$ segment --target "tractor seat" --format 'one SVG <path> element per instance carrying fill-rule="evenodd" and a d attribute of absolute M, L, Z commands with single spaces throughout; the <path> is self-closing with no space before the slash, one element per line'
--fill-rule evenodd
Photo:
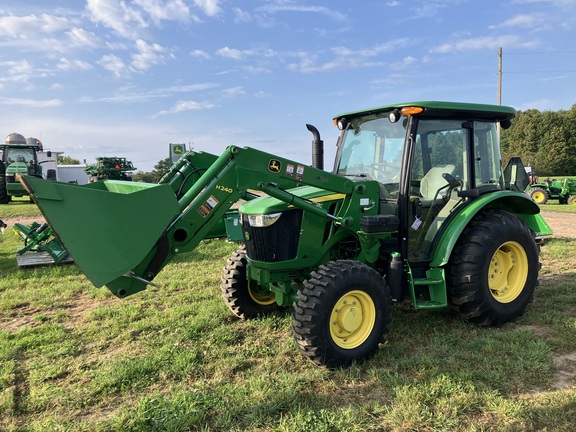
<path fill-rule="evenodd" d="M 447 188 L 439 192 L 438 191 L 449 183 L 445 178 L 444 180 L 443 174 L 453 175 L 455 169 L 454 165 L 449 164 L 442 166 L 434 166 L 425 174 L 420 183 L 420 194 L 421 196 L 420 201 L 423 207 L 430 207 L 437 201 L 443 199 L 446 194 L 447 196 Z"/>

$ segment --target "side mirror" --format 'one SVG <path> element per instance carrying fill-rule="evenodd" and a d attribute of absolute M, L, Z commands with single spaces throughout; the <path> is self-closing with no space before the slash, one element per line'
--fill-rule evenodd
<path fill-rule="evenodd" d="M 49 159 L 52 155 L 51 151 L 47 151 L 47 156 Z"/>

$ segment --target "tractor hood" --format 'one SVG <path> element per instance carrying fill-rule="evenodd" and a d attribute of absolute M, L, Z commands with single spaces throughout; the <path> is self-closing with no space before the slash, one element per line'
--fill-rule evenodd
<path fill-rule="evenodd" d="M 275 213 L 287 210 L 292 206 L 278 199 L 268 196 L 264 196 L 243 203 L 239 208 L 239 213 L 253 215 Z M 286 191 L 298 197 L 316 204 L 323 203 L 329 201 L 342 200 L 346 195 L 311 186 L 300 186 Z"/>

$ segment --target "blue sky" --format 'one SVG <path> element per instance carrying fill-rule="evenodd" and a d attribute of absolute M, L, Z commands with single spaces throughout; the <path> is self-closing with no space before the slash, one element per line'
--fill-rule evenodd
<path fill-rule="evenodd" d="M 522 109 L 556 110 L 570 108 L 576 101 L 576 0 L 370 0 L 340 1 L 259 0 L 2 0 L 0 4 L 0 135 L 15 132 L 42 139 L 45 147 L 91 163 L 96 156 L 125 156 L 141 170 L 149 171 L 157 161 L 168 156 L 168 143 L 188 143 L 195 149 L 220 154 L 227 145 L 251 146 L 310 164 L 312 135 L 305 128 L 306 122 L 317 126 L 325 142 L 326 168 L 331 169 L 337 132 L 331 119 L 339 113 L 392 103 L 416 100 L 449 100 L 485 103 L 497 103 L 498 47 L 503 47 L 503 104 Z"/>

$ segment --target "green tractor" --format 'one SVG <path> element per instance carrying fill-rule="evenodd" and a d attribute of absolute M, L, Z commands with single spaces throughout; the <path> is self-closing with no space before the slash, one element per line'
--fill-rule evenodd
<path fill-rule="evenodd" d="M 295 341 L 302 354 L 317 364 L 335 368 L 374 356 L 389 330 L 395 303 L 408 302 L 417 310 L 452 308 L 460 317 L 481 326 L 499 326 L 523 314 L 534 295 L 539 273 L 539 250 L 543 236 L 552 234 L 536 203 L 523 192 L 528 180 L 520 159 L 515 159 L 502 171 L 497 125 L 507 128 L 516 111 L 512 107 L 434 101 L 395 104 L 339 115 L 333 119 L 340 130 L 333 172 L 323 171 L 321 140 L 315 127 L 307 125 L 314 136 L 313 166 L 250 148 L 228 147 L 219 158 L 205 153 L 205 164 L 190 164 L 185 154 L 158 185 L 107 180 L 82 186 L 50 182 L 25 175 L 22 179 L 57 236 L 95 287 L 104 285 L 121 299 L 145 289 L 174 256 L 193 250 L 234 204 L 243 199 L 239 209 L 243 243 L 226 262 L 221 278 L 221 296 L 234 315 L 246 320 L 289 307 Z"/>
<path fill-rule="evenodd" d="M 30 138 L 26 139 L 23 135 L 16 133 L 11 133 L 6 138 L 4 143 L 0 145 L 1 158 L 0 163 L 0 204 L 8 204 L 12 199 L 12 197 L 21 197 L 28 194 L 21 183 L 16 180 L 16 174 L 24 174 L 42 177 L 42 167 L 37 155 L 43 150 L 42 142 L 35 138 Z M 47 152 L 48 157 L 51 157 L 51 152 Z"/>
<path fill-rule="evenodd" d="M 130 173 L 136 169 L 130 161 L 128 161 L 123 157 L 96 157 L 96 164 L 91 164 L 85 167 L 84 171 L 90 176 L 89 182 L 94 182 L 102 180 L 116 180 L 131 181 L 132 179 Z"/>
<path fill-rule="evenodd" d="M 530 195 L 534 201 L 540 204 L 546 204 L 551 199 L 558 199 L 559 204 L 565 204 L 576 205 L 576 179 L 572 178 L 565 178 L 561 180 L 549 179 L 543 182 L 534 182 L 528 185 L 525 192 Z"/>

